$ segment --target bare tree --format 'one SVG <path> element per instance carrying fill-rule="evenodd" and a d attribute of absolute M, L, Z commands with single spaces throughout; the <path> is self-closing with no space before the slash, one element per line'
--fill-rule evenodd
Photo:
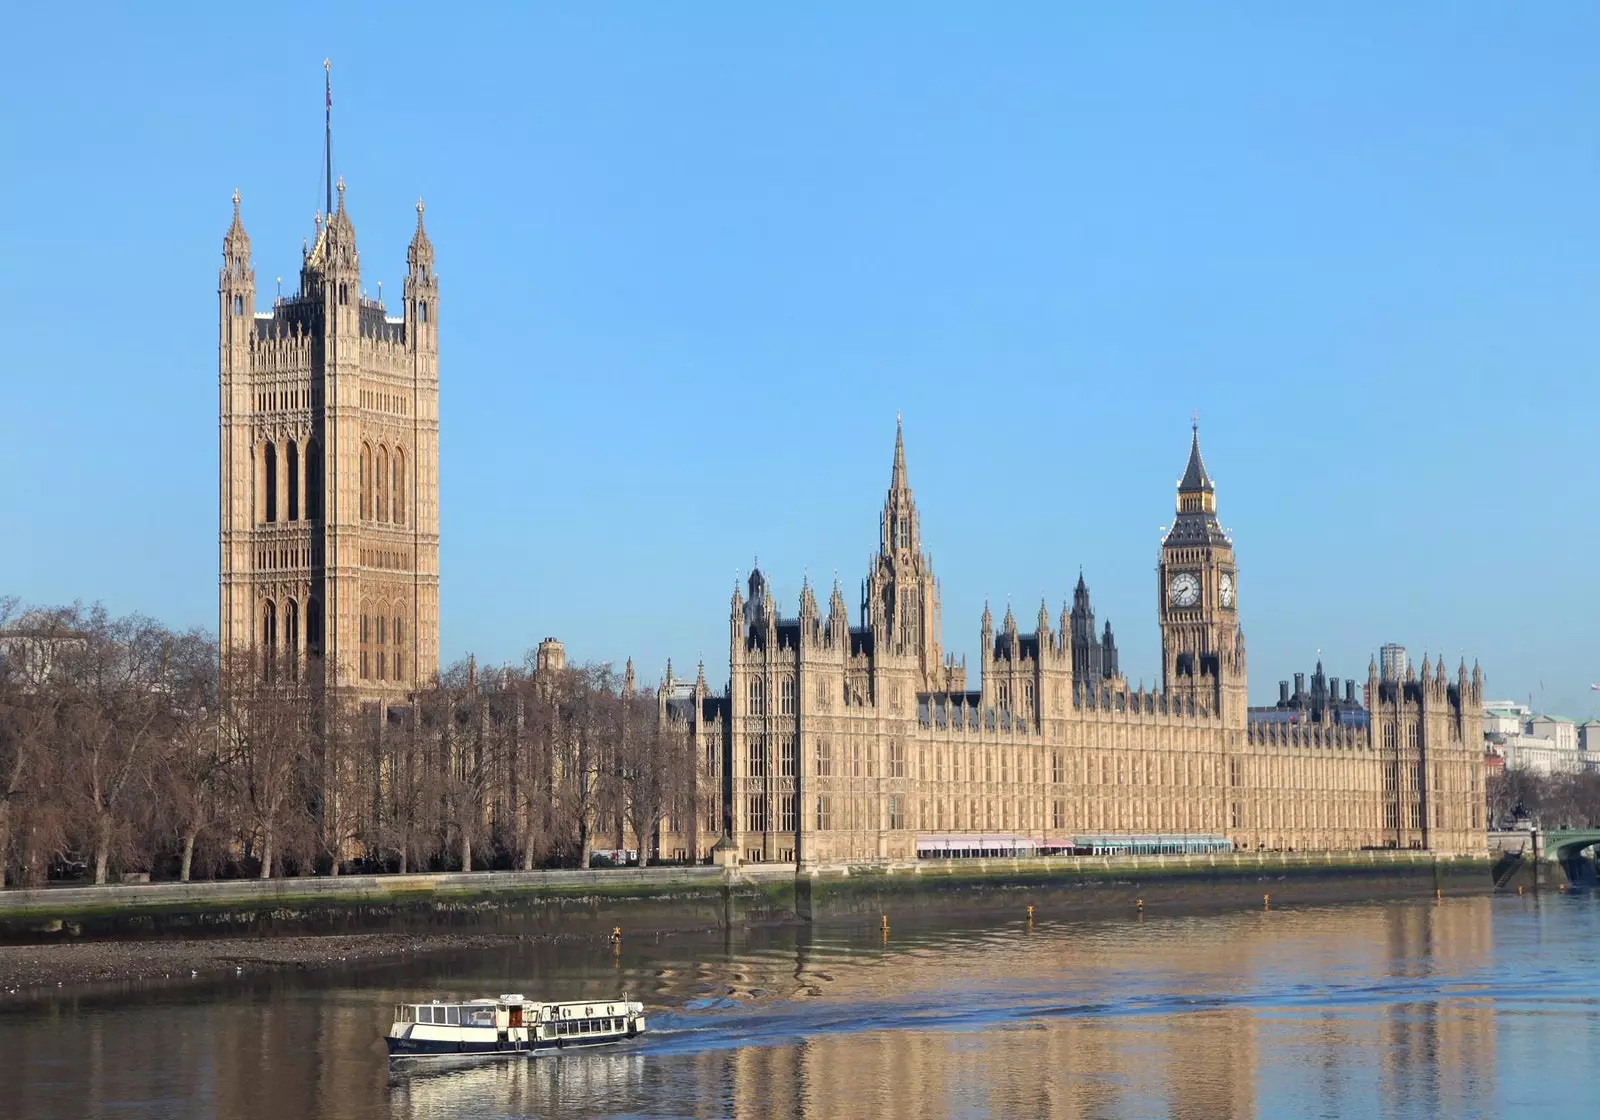
<path fill-rule="evenodd" d="M 83 807 L 90 841 L 95 884 L 106 884 L 113 856 L 139 857 L 129 846 L 124 812 L 135 790 L 151 788 L 150 778 L 160 760 L 152 756 L 172 739 L 173 715 L 170 674 L 174 643 L 173 635 L 152 620 L 137 616 L 113 620 L 98 606 L 84 621 L 81 642 L 73 644 L 63 662 L 61 680 L 69 695 L 62 707 L 60 746 L 69 788 Z"/>
<path fill-rule="evenodd" d="M 211 823 L 219 807 L 220 788 L 225 778 L 218 652 L 215 642 L 205 635 L 194 632 L 178 636 L 173 643 L 169 678 L 172 709 L 171 746 L 165 753 L 158 789 L 177 831 L 181 851 L 179 879 L 187 883 L 192 876 L 196 843 Z"/>
<path fill-rule="evenodd" d="M 9 870 L 14 883 L 28 882 L 31 859 L 14 859 L 11 852 L 13 831 L 22 816 L 30 817 L 30 829 L 37 830 L 42 818 L 60 816 L 43 798 L 29 799 L 29 794 L 45 787 L 61 710 L 68 694 L 60 685 L 57 665 L 63 650 L 78 642 L 74 610 L 24 611 L 16 598 L 0 599 L 0 761 L 0 885 Z M 47 833 L 58 829 L 47 826 Z"/>
<path fill-rule="evenodd" d="M 287 854 L 303 854 L 313 831 L 310 810 L 304 796 L 309 786 L 312 740 L 319 720 L 310 689 L 303 682 L 262 672 L 263 661 L 251 650 L 232 651 L 225 659 L 223 734 L 234 802 L 249 842 L 258 845 L 261 879 L 272 878 L 275 862 Z"/>

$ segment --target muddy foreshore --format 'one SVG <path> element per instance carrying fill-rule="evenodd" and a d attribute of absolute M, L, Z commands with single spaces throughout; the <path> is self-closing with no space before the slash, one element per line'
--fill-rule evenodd
<path fill-rule="evenodd" d="M 242 937 L 83 942 L 0 946 L 0 1007 L 56 996 L 121 988 L 207 982 L 285 972 L 330 971 L 388 962 L 419 955 L 489 949 L 550 938 L 523 934 L 368 933 L 349 935 Z"/>

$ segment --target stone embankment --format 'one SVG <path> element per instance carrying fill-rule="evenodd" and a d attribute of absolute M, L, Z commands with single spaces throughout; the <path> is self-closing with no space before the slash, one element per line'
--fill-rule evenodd
<path fill-rule="evenodd" d="M 978 859 L 797 869 L 793 864 L 530 872 L 487 872 L 120 885 L 0 891 L 0 997 L 51 986 L 106 980 L 195 977 L 286 967 L 330 967 L 403 955 L 554 938 L 604 938 L 615 925 L 633 932 L 699 931 L 802 921 L 879 921 L 881 915 L 947 915 L 955 919 L 1036 910 L 1040 917 L 1085 917 L 1137 907 L 1142 914 L 1262 905 L 1269 894 L 1274 907 L 1367 899 L 1477 893 L 1495 889 L 1489 859 L 1404 851 Z"/>

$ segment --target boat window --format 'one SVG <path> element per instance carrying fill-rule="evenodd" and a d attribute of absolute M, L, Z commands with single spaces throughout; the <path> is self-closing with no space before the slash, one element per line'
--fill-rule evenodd
<path fill-rule="evenodd" d="M 493 1011 L 486 1008 L 480 1008 L 471 1010 L 470 1019 L 470 1024 L 476 1026 L 494 1026 L 494 1020 Z"/>
<path fill-rule="evenodd" d="M 460 1008 L 453 1006 L 447 1008 L 447 1025 L 459 1025 L 460 1019 Z"/>

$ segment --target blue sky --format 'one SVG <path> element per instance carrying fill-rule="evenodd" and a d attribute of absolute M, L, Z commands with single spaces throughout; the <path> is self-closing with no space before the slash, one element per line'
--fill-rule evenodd
<path fill-rule="evenodd" d="M 1196 408 L 1224 522 L 1235 533 L 1254 698 L 1322 653 L 1331 673 L 1359 675 L 1380 642 L 1482 660 L 1491 691 L 1586 716 L 1600 671 L 1593 582 L 1600 238 L 1599 12 L 1486 4 L 878 5 L 541 5 L 486 12 L 436 5 L 18 9 L 0 82 L 0 390 L 0 591 L 35 601 L 96 600 L 184 625 L 216 626 L 216 276 L 232 190 L 240 189 L 262 291 L 292 277 L 321 196 L 322 57 L 334 59 L 335 171 L 345 176 L 368 288 L 397 283 L 420 194 L 442 273 L 442 655 L 513 661 L 548 633 L 581 658 L 634 659 L 651 680 L 669 655 L 725 679 L 728 592 L 756 554 L 790 610 L 804 573 L 857 599 L 888 480 L 896 411 L 904 412 L 911 479 L 943 591 L 946 648 L 974 657 L 983 599 L 1031 620 L 1043 594 L 1056 614 L 1082 566 L 1134 679 L 1159 673 L 1154 566 Z"/>

